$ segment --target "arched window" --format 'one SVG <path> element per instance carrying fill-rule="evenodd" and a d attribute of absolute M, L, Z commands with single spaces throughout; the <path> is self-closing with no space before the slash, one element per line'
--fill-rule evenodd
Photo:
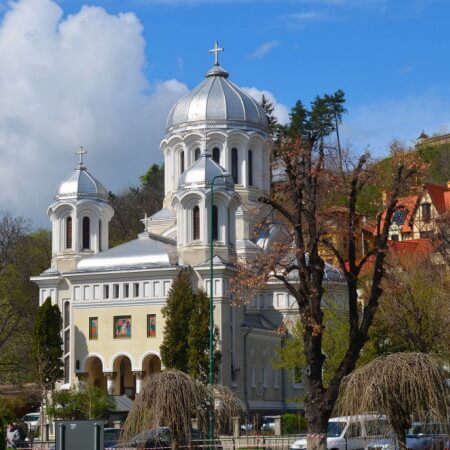
<path fill-rule="evenodd" d="M 200 238 L 200 213 L 199 206 L 195 206 L 193 209 L 193 240 L 199 240 Z"/>
<path fill-rule="evenodd" d="M 180 173 L 183 173 L 185 170 L 185 166 L 184 151 L 181 151 L 180 156 Z"/>
<path fill-rule="evenodd" d="M 98 227 L 98 247 L 99 251 L 102 251 L 102 222 L 103 221 L 99 220 Z"/>
<path fill-rule="evenodd" d="M 200 158 L 201 152 L 200 148 L 196 148 L 198 149 L 195 149 L 194 156 L 194 160 L 196 161 Z"/>
<path fill-rule="evenodd" d="M 220 162 L 220 149 L 218 147 L 214 147 L 212 153 L 212 157 L 215 162 L 219 164 Z"/>
<path fill-rule="evenodd" d="M 212 236 L 213 240 L 218 240 L 219 236 L 219 232 L 218 213 L 218 209 L 216 205 L 213 205 L 212 210 Z"/>
<path fill-rule="evenodd" d="M 68 301 L 67 300 L 64 304 L 64 319 L 63 317 L 64 323 L 64 328 L 67 328 L 70 324 L 70 302 Z"/>
<path fill-rule="evenodd" d="M 89 217 L 84 217 L 82 223 L 82 248 L 85 249 L 90 249 L 90 221 Z"/>
<path fill-rule="evenodd" d="M 253 185 L 253 157 L 252 150 L 248 150 L 248 185 L 251 186 Z"/>
<path fill-rule="evenodd" d="M 238 152 L 237 148 L 232 148 L 231 153 L 231 170 L 234 183 L 238 183 Z"/>
<path fill-rule="evenodd" d="M 71 248 L 72 250 L 72 219 L 69 215 L 66 220 L 66 249 L 70 250 Z"/>

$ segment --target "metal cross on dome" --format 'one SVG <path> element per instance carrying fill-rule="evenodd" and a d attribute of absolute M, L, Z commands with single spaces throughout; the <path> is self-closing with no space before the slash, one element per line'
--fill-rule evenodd
<path fill-rule="evenodd" d="M 218 56 L 219 52 L 223 52 L 224 50 L 224 48 L 219 47 L 218 41 L 217 40 L 214 44 L 214 48 L 209 50 L 210 53 L 214 53 L 214 65 L 217 66 L 219 65 Z"/>
<path fill-rule="evenodd" d="M 83 164 L 83 155 L 87 153 L 83 146 L 80 146 L 79 150 L 78 150 L 75 152 L 78 156 L 79 154 L 79 166 L 82 166 Z"/>

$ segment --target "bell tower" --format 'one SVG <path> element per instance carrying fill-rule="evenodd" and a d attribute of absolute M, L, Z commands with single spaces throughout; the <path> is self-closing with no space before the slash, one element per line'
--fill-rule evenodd
<path fill-rule="evenodd" d="M 80 159 L 75 169 L 62 181 L 54 198 L 56 200 L 48 207 L 48 214 L 52 224 L 52 268 L 61 272 L 74 270 L 78 261 L 82 258 L 108 249 L 109 229 L 109 223 L 115 212 L 108 201 L 108 193 L 104 186 L 88 172 L 83 160 L 86 150 L 82 147 L 76 152 Z"/>

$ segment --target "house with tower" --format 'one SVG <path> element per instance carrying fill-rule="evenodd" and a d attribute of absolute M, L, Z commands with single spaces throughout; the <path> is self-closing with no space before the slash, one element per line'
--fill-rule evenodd
<path fill-rule="evenodd" d="M 294 300 L 279 282 L 273 281 L 259 290 L 250 305 L 234 307 L 229 288 L 235 269 L 232 263 L 235 259 L 249 261 L 264 246 L 270 246 L 271 234 L 255 235 L 255 228 L 266 212 L 256 199 L 262 194 L 268 194 L 270 187 L 270 157 L 272 142 L 267 130 L 266 114 L 258 102 L 232 82 L 227 71 L 219 64 L 218 54 L 221 49 L 216 45 L 214 49 L 215 61 L 202 82 L 174 105 L 167 118 L 166 134 L 159 145 L 164 156 L 165 179 L 165 195 L 162 209 L 152 216 L 143 218 L 143 231 L 135 239 L 113 248 L 108 248 L 108 227 L 114 212 L 108 201 L 108 191 L 87 169 L 83 148 L 78 152 L 79 162 L 73 171 L 60 184 L 48 211 L 52 227 L 52 260 L 50 268 L 33 279 L 39 286 L 41 304 L 48 297 L 59 306 L 63 316 L 64 378 L 59 385 L 59 390 L 75 386 L 89 377 L 113 394 L 133 397 L 140 392 L 144 379 L 162 370 L 160 348 L 164 334 L 164 318 L 161 313 L 172 283 L 182 268 L 190 267 L 193 288 L 210 292 L 210 243 L 214 243 L 213 268 L 214 321 L 218 329 L 222 357 L 218 381 L 236 391 L 252 412 L 272 413 L 297 408 L 298 385 L 290 373 L 273 367 L 272 363 L 286 336 L 277 331 L 281 324 L 293 325 L 297 317 L 297 308 Z M 340 271 L 327 264 L 325 274 L 327 295 L 339 300 L 345 293 L 345 284 Z M 213 181 L 214 191 L 212 208 L 211 199 Z"/>

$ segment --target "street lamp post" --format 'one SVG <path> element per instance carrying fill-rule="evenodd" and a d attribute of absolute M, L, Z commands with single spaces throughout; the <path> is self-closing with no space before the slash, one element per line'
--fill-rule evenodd
<path fill-rule="evenodd" d="M 216 175 L 210 182 L 211 191 L 209 219 L 210 239 L 210 271 L 209 316 L 209 383 L 212 388 L 214 381 L 214 307 L 213 303 L 214 297 L 214 286 L 213 282 L 214 272 L 213 262 L 214 254 L 214 222 L 213 217 L 214 195 L 214 186 L 216 179 L 223 178 L 223 175 Z M 212 399 L 212 404 L 210 405 L 209 416 L 209 439 L 211 448 L 214 437 L 214 399 Z"/>

